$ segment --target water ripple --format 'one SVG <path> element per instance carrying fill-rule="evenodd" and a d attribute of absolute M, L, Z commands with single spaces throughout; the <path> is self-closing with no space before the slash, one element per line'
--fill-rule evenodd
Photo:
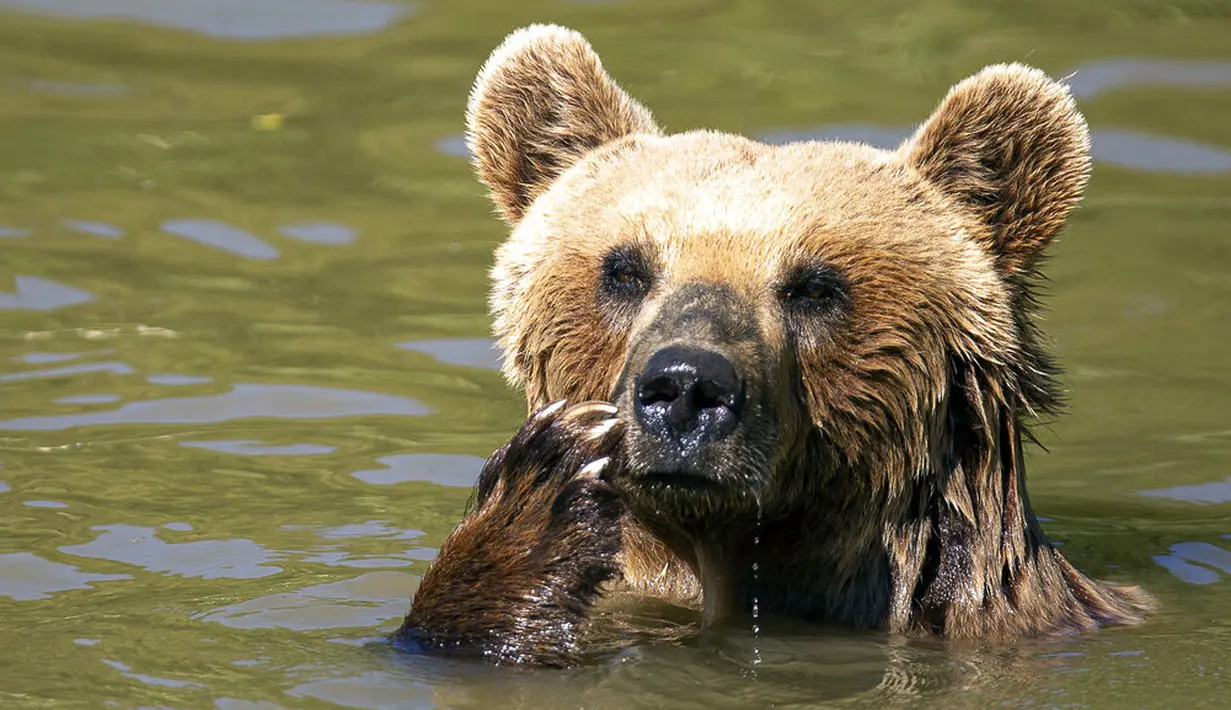
<path fill-rule="evenodd" d="M 213 378 L 209 377 L 185 375 L 173 373 L 160 373 L 147 376 L 146 381 L 152 384 L 167 386 L 182 386 L 198 384 L 204 384 L 212 382 Z"/>
<path fill-rule="evenodd" d="M 28 364 L 45 364 L 72 360 L 81 357 L 83 353 L 62 353 L 40 352 L 35 352 L 22 355 L 14 359 L 19 360 Z"/>
<path fill-rule="evenodd" d="M 168 398 L 125 403 L 119 409 L 63 415 L 26 417 L 0 421 L 0 430 L 61 430 L 73 427 L 124 424 L 201 424 L 256 417 L 294 418 L 326 418 L 377 415 L 406 416 L 423 416 L 433 411 L 414 399 L 379 393 L 303 385 L 240 383 L 229 392 L 211 396 Z"/>
<path fill-rule="evenodd" d="M 186 447 L 206 449 L 223 453 L 246 456 L 274 455 L 279 456 L 318 455 L 331 453 L 337 449 L 333 446 L 303 443 L 284 445 L 266 445 L 259 441 L 247 440 L 220 440 L 216 441 L 184 441 L 179 443 Z"/>
<path fill-rule="evenodd" d="M 158 538 L 154 529 L 130 525 L 116 524 L 90 528 L 103 533 L 89 543 L 62 547 L 59 551 L 72 555 L 127 563 L 154 572 L 163 572 L 190 578 L 217 579 L 251 579 L 264 577 L 283 572 L 282 568 L 269 564 L 281 558 L 282 554 L 267 550 L 262 546 L 248 539 L 207 540 L 179 543 L 168 543 Z"/>
<path fill-rule="evenodd" d="M 215 699 L 214 704 L 215 710 L 288 710 L 284 706 L 265 700 L 258 701 L 245 699 L 226 697 Z"/>
<path fill-rule="evenodd" d="M 1227 480 L 1193 485 L 1172 487 L 1170 488 L 1139 491 L 1143 495 L 1166 498 L 1202 503 L 1231 503 L 1231 476 Z"/>
<path fill-rule="evenodd" d="M 1090 98 L 1129 85 L 1161 85 L 1177 87 L 1200 88 L 1231 86 L 1231 62 L 1221 61 L 1193 61 L 1150 59 L 1107 59 L 1092 62 L 1082 65 L 1073 70 L 1073 75 L 1067 82 L 1073 95 L 1078 98 Z"/>
<path fill-rule="evenodd" d="M 351 474 L 356 478 L 372 485 L 390 485 L 413 481 L 423 481 L 445 486 L 469 488 L 473 486 L 485 462 L 481 457 L 465 455 L 439 454 L 402 454 L 383 457 L 377 461 L 388 468 L 358 471 Z"/>
<path fill-rule="evenodd" d="M 497 370 L 501 368 L 502 352 L 493 338 L 457 338 L 449 339 L 410 341 L 399 343 L 397 347 L 405 350 L 427 354 L 442 363 L 467 367 Z"/>
<path fill-rule="evenodd" d="M 16 289 L 15 293 L 0 292 L 0 309 L 14 309 L 46 311 L 87 302 L 94 299 L 93 293 L 38 277 L 19 275 L 14 278 Z"/>
<path fill-rule="evenodd" d="M 85 573 L 70 565 L 51 562 L 28 552 L 0 554 L 0 596 L 7 596 L 19 601 L 27 601 L 47 599 L 55 592 L 90 588 L 93 582 L 131 579 L 130 575 L 117 575 Z"/>
<path fill-rule="evenodd" d="M 254 235 L 235 227 L 219 221 L 199 219 L 166 220 L 161 226 L 162 230 L 170 234 L 189 239 L 208 246 L 240 256 L 258 260 L 270 260 L 279 257 L 279 250 Z"/>
<path fill-rule="evenodd" d="M 1190 584 L 1203 585 L 1219 582 L 1222 578 L 1221 573 L 1231 576 L 1231 551 L 1206 542 L 1183 542 L 1172 545 L 1169 549 L 1170 554 L 1155 556 L 1154 561 L 1169 571 L 1179 579 Z"/>
<path fill-rule="evenodd" d="M 394 571 L 376 571 L 349 579 L 312 586 L 289 592 L 269 595 L 215 609 L 200 616 L 204 621 L 242 629 L 282 628 L 296 630 L 308 630 L 353 627 L 374 627 L 403 615 L 407 609 L 409 593 L 417 580 L 413 575 Z"/>
<path fill-rule="evenodd" d="M 74 219 L 62 219 L 61 224 L 71 230 L 103 238 L 112 239 L 119 238 L 125 234 L 124 230 L 113 225 L 104 222 L 90 221 Z"/>
<path fill-rule="evenodd" d="M 316 244 L 333 245 L 347 244 L 354 241 L 356 232 L 353 228 L 332 222 L 317 221 L 279 226 L 277 230 L 286 236 L 299 241 Z"/>
<path fill-rule="evenodd" d="M 222 39 L 241 41 L 370 33 L 387 28 L 412 11 L 413 7 L 403 3 L 366 0 L 209 0 L 160 0 L 156 3 L 145 0 L 0 0 L 0 6 L 34 13 L 73 18 L 110 20 L 125 19 L 184 30 Z"/>
<path fill-rule="evenodd" d="M 4 374 L 0 376 L 0 381 L 14 381 L 34 379 L 59 377 L 100 372 L 106 372 L 118 375 L 133 375 L 134 369 L 126 363 L 118 361 L 106 361 L 104 362 L 86 363 L 61 367 Z"/>
<path fill-rule="evenodd" d="M 103 663 L 116 670 L 122 675 L 147 685 L 170 688 L 203 688 L 202 684 L 196 682 L 170 679 L 133 672 L 128 665 L 118 661 L 107 659 L 102 659 Z"/>
<path fill-rule="evenodd" d="M 370 538 L 397 540 L 417 540 L 425 534 L 422 530 L 412 529 L 404 529 L 392 526 L 385 521 L 372 520 L 361 523 L 357 523 L 316 530 L 319 535 L 327 539 Z M 304 529 L 309 526 L 284 526 L 284 530 Z"/>
<path fill-rule="evenodd" d="M 1144 132 L 1115 129 L 1099 129 L 1091 132 L 1091 151 L 1095 160 L 1128 168 L 1149 172 L 1184 173 L 1218 173 L 1231 172 L 1231 152 L 1222 148 L 1185 139 L 1154 135 Z"/>
<path fill-rule="evenodd" d="M 101 394 L 86 394 L 66 396 L 55 400 L 55 404 L 68 405 L 99 404 L 112 403 L 123 398 L 117 394 Z"/>

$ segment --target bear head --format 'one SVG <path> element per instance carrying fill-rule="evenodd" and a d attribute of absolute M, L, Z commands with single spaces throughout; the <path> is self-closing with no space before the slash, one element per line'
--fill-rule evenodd
<path fill-rule="evenodd" d="M 843 540 L 824 569 L 835 585 L 872 569 L 854 549 L 880 549 L 895 597 L 885 601 L 901 619 L 932 595 L 951 597 L 965 589 L 999 589 L 1012 570 L 1046 544 L 1025 497 L 1021 447 L 1030 419 L 1058 409 L 1057 373 L 1034 322 L 1036 268 L 1086 185 L 1090 164 L 1088 130 L 1067 89 L 1036 70 L 1017 64 L 991 66 L 954 86 L 929 118 L 895 151 L 842 142 L 806 142 L 775 146 L 708 129 L 666 135 L 648 111 L 611 80 L 586 40 L 570 29 L 536 25 L 511 34 L 481 69 L 468 104 L 468 143 L 479 176 L 512 232 L 496 254 L 490 303 L 509 381 L 524 388 L 531 409 L 562 399 L 612 401 L 626 422 L 620 466 L 612 474 L 637 517 L 689 561 L 706 585 L 705 540 L 757 517 L 810 520 L 799 533 Z"/>

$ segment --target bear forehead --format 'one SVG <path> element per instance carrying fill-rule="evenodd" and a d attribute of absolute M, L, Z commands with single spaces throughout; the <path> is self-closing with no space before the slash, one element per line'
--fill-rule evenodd
<path fill-rule="evenodd" d="M 739 136 L 709 130 L 666 136 L 636 135 L 617 140 L 595 151 L 565 172 L 536 203 L 514 237 L 519 241 L 565 237 L 559 241 L 572 256 L 598 259 L 616 243 L 639 243 L 650 248 L 672 280 L 722 280 L 770 285 L 792 266 L 820 260 L 862 271 L 879 270 L 874 280 L 883 286 L 895 273 L 904 279 L 919 279 L 946 291 L 971 291 L 972 297 L 996 299 L 1001 287 L 991 259 L 971 237 L 978 225 L 895 154 L 857 143 L 820 142 L 768 145 Z"/>

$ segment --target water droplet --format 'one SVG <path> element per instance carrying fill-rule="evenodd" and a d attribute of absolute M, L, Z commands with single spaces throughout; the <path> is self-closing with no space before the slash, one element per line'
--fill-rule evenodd
<path fill-rule="evenodd" d="M 758 534 L 754 535 L 752 557 L 753 561 L 751 565 L 752 577 L 751 583 L 752 601 L 751 613 L 752 617 L 752 632 L 754 636 L 754 643 L 751 663 L 752 667 L 751 676 L 756 679 L 756 667 L 761 664 L 759 613 L 759 561 L 759 546 L 760 542 L 759 531 L 762 515 L 761 499 L 757 495 L 757 514 L 756 529 Z"/>

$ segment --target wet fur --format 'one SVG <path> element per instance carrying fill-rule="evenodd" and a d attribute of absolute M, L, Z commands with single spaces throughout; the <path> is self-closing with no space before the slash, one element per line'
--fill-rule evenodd
<path fill-rule="evenodd" d="M 399 636 L 426 650 L 462 655 L 478 655 L 494 662 L 531 662 L 542 665 L 566 665 L 582 654 L 589 613 L 601 584 L 619 577 L 620 519 L 624 511 L 613 488 L 597 476 L 597 467 L 578 475 L 597 453 L 611 448 L 619 429 L 609 417 L 615 411 L 607 405 L 587 404 L 565 410 L 562 405 L 535 414 L 514 437 L 488 460 L 481 473 L 472 510 L 442 544 L 441 553 L 422 580 L 413 607 Z"/>
<path fill-rule="evenodd" d="M 609 78 L 583 37 L 563 28 L 536 26 L 514 33 L 491 57 L 476 81 L 467 115 L 478 174 L 514 233 L 498 252 L 491 303 L 510 381 L 525 388 L 531 410 L 558 399 L 623 401 L 622 377 L 684 322 L 664 316 L 692 284 L 720 285 L 754 336 L 698 331 L 755 375 L 775 434 L 732 449 L 744 490 L 714 495 L 638 487 L 635 426 L 608 452 L 578 443 L 569 465 L 609 453 L 617 460 L 600 516 L 584 505 L 561 527 L 557 487 L 517 488 L 551 465 L 556 484 L 567 479 L 566 467 L 548 463 L 551 453 L 520 434 L 489 468 L 479 488 L 522 490 L 513 497 L 490 496 L 462 522 L 423 581 L 406 627 L 433 616 L 440 635 L 459 647 L 518 632 L 516 660 L 566 665 L 583 645 L 576 637 L 559 638 L 558 626 L 584 627 L 599 587 L 578 580 L 616 579 L 635 592 L 701 608 L 711 624 L 746 612 L 753 590 L 749 572 L 755 530 L 762 610 L 847 626 L 955 638 L 1008 637 L 1076 631 L 1140 621 L 1153 602 L 1137 588 L 1092 581 L 1073 568 L 1048 542 L 1028 501 L 1022 451 L 1032 420 L 1061 410 L 1057 369 L 1036 326 L 1032 284 L 1047 248 L 1082 194 L 1090 168 L 1087 127 L 1065 87 L 1022 65 L 995 65 L 954 86 L 930 118 L 894 153 L 841 142 L 773 147 L 709 130 L 663 137 L 650 115 Z M 824 318 L 785 316 L 773 292 L 791 267 L 820 259 L 849 281 L 848 303 Z M 641 308 L 620 310 L 594 301 L 601 255 L 616 244 L 635 245 L 664 275 Z M 555 573 L 496 542 L 462 542 L 485 536 L 587 562 Z M 545 608 L 524 602 L 531 589 L 577 601 Z M 619 529 L 619 546 L 592 540 Z"/>

